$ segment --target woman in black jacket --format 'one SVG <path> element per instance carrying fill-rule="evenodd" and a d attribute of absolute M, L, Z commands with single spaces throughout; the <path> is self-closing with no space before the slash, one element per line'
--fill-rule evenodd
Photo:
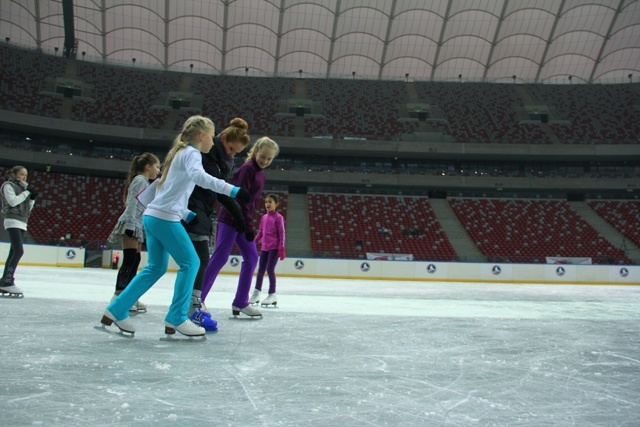
<path fill-rule="evenodd" d="M 183 222 L 200 260 L 200 266 L 194 284 L 188 316 L 195 323 L 203 327 L 209 332 L 217 331 L 217 324 L 203 305 L 200 298 L 204 273 L 209 261 L 209 244 L 213 231 L 212 219 L 216 200 L 238 220 L 239 228 L 244 225 L 242 212 L 236 200 L 227 196 L 196 186 L 188 201 L 188 209 L 196 214 L 196 218 L 188 224 Z M 245 149 L 250 142 L 247 122 L 239 117 L 231 120 L 230 125 L 219 134 L 213 138 L 214 145 L 208 153 L 202 155 L 202 162 L 205 171 L 212 176 L 227 181 L 232 177 L 233 161 L 234 156 Z"/>

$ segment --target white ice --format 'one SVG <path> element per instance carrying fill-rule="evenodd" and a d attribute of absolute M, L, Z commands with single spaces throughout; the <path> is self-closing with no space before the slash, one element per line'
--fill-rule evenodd
<path fill-rule="evenodd" d="M 234 426 L 632 426 L 640 425 L 640 287 L 630 286 L 529 285 L 445 283 L 278 278 L 278 309 L 263 309 L 263 320 L 233 320 L 230 307 L 238 277 L 224 274 L 217 281 L 207 302 L 220 328 L 204 342 L 163 342 L 163 320 L 171 297 L 175 273 L 169 273 L 140 300 L 149 305 L 149 312 L 134 317 L 138 330 L 132 340 L 94 330 L 112 294 L 116 276 L 116 270 L 19 267 L 15 282 L 25 291 L 25 299 L 0 298 L 0 349 L 4 368 L 0 377 L 1 426 L 197 425 Z"/>

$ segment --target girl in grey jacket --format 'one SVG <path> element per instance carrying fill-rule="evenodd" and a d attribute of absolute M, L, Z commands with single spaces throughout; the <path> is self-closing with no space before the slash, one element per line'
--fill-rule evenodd
<path fill-rule="evenodd" d="M 149 182 L 155 180 L 160 172 L 160 161 L 158 157 L 149 153 L 143 153 L 132 160 L 123 195 L 123 202 L 125 206 L 125 210 L 119 218 L 108 240 L 110 243 L 123 245 L 123 260 L 117 276 L 115 290 L 112 301 L 122 292 L 136 275 L 141 260 L 140 251 L 145 238 L 142 222 L 144 207 L 135 197 L 149 186 Z M 146 312 L 147 306 L 138 300 L 130 309 L 130 312 Z"/>
<path fill-rule="evenodd" d="M 23 243 L 29 217 L 39 193 L 27 184 L 28 170 L 23 166 L 17 165 L 10 169 L 6 181 L 0 188 L 2 203 L 2 213 L 4 217 L 4 226 L 9 236 L 10 242 L 10 248 L 0 283 L 0 294 L 23 298 L 23 291 L 15 285 L 15 272 L 19 262 L 24 253 Z"/>

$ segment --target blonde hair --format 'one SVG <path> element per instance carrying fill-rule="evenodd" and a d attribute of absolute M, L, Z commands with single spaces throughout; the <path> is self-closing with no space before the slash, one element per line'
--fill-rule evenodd
<path fill-rule="evenodd" d="M 279 147 L 277 143 L 273 140 L 266 136 L 262 136 L 264 137 L 259 138 L 256 142 L 251 148 L 249 152 L 247 157 L 246 162 L 248 162 L 256 158 L 257 154 L 261 149 L 266 148 L 270 148 L 274 150 L 274 157 L 278 155 L 279 151 Z"/>
<path fill-rule="evenodd" d="M 226 135 L 226 142 L 228 143 L 241 142 L 245 148 L 250 144 L 250 138 L 247 134 L 248 130 L 248 124 L 244 119 L 240 118 L 234 118 L 230 123 L 230 125 L 221 132 L 220 135 Z"/>
<path fill-rule="evenodd" d="M 179 151 L 185 148 L 191 143 L 195 143 L 200 133 L 215 133 L 215 127 L 213 123 L 209 118 L 198 115 L 190 117 L 186 120 L 180 133 L 174 140 L 170 149 L 165 158 L 162 177 L 158 183 L 158 188 L 163 184 L 167 177 L 173 160 Z"/>
<path fill-rule="evenodd" d="M 27 170 L 27 168 L 21 165 L 16 165 L 9 169 L 6 176 L 6 180 L 8 180 L 15 176 L 17 173 L 24 169 L 25 170 Z"/>

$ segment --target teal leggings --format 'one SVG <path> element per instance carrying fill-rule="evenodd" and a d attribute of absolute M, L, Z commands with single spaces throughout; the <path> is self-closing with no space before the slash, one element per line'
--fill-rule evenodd
<path fill-rule="evenodd" d="M 145 215 L 142 219 L 146 235 L 146 241 L 148 252 L 148 265 L 138 274 L 134 278 L 125 289 L 107 308 L 119 321 L 128 317 L 129 310 L 137 300 L 153 286 L 167 271 L 169 254 L 170 254 L 179 266 L 177 277 L 175 282 L 173 300 L 164 321 L 175 326 L 179 325 L 188 319 L 187 314 L 194 282 L 200 262 L 193 245 L 185 229 L 180 222 L 172 222 Z"/>

